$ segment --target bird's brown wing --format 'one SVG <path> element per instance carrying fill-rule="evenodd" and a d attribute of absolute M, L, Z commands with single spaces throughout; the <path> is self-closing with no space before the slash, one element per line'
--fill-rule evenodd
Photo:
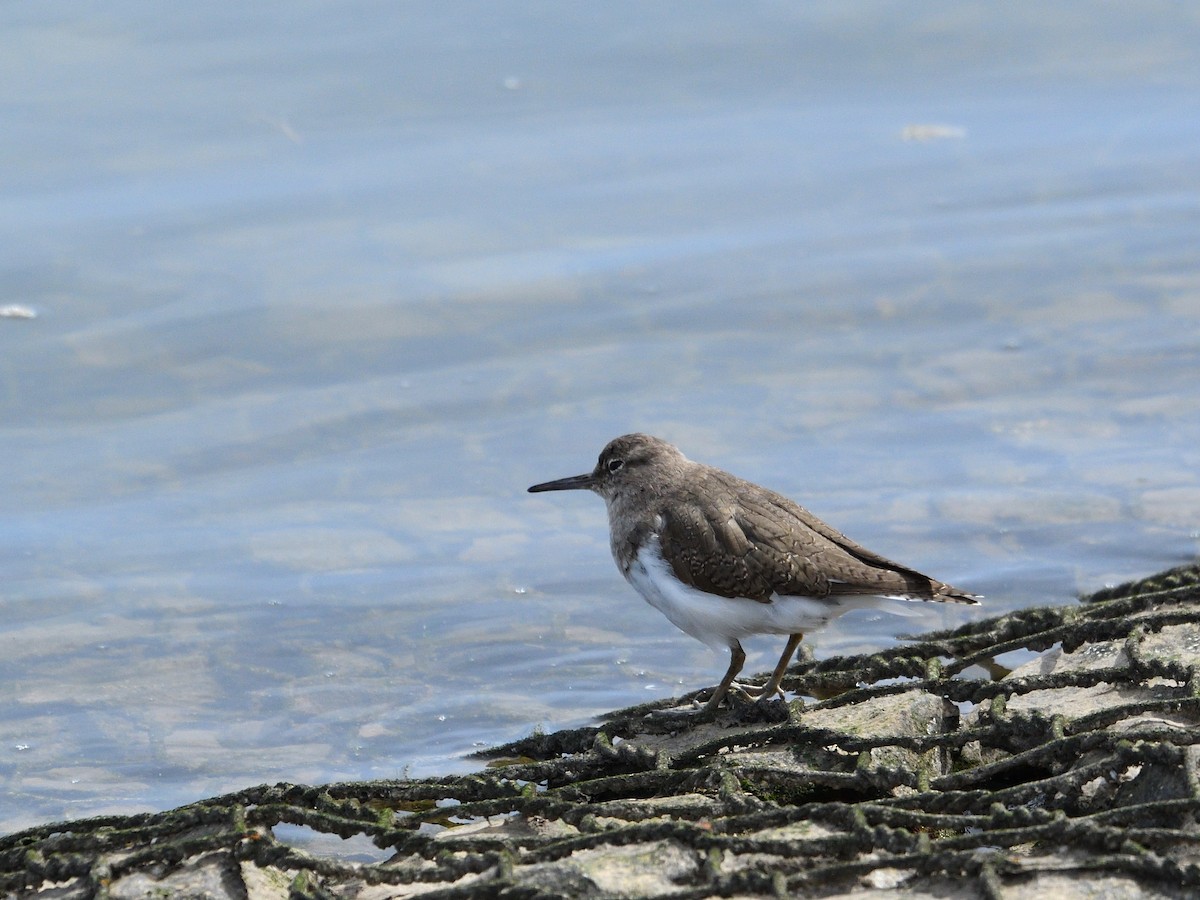
<path fill-rule="evenodd" d="M 703 591 L 728 598 L 746 598 L 766 603 L 776 594 L 785 592 L 817 597 L 828 595 L 829 587 L 804 543 L 805 534 L 794 529 L 780 528 L 769 517 L 747 510 L 743 500 L 726 480 L 698 481 L 693 495 L 678 499 L 661 513 L 663 525 L 660 534 L 663 553 L 674 573 L 684 583 Z"/>
<path fill-rule="evenodd" d="M 792 533 L 781 541 L 788 547 L 806 547 L 825 578 L 829 595 L 886 595 L 973 604 L 979 602 L 974 596 L 869 550 L 827 524 L 807 510 L 787 498 L 772 492 L 756 492 L 741 499 L 748 516 L 771 522 L 785 521 Z M 808 585 L 800 584 L 797 590 L 789 586 L 780 586 L 779 594 L 806 593 Z"/>
<path fill-rule="evenodd" d="M 834 595 L 891 595 L 931 600 L 976 603 L 975 597 L 867 550 L 789 499 L 717 471 L 713 477 L 698 482 L 691 502 L 676 503 L 663 512 L 662 549 L 676 576 L 683 582 L 704 591 L 726 597 L 742 597 L 769 603 L 773 594 L 818 597 Z"/>

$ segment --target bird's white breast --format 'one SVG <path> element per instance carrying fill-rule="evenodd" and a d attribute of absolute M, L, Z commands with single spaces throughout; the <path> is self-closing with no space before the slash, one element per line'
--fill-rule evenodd
<path fill-rule="evenodd" d="M 774 596 L 768 604 L 745 598 L 728 598 L 702 591 L 681 582 L 663 557 L 658 539 L 652 536 L 641 548 L 624 573 L 626 578 L 648 603 L 661 612 L 678 628 L 713 648 L 729 648 L 742 639 L 755 634 L 796 634 L 819 628 L 849 609 L 878 602 L 871 598 L 854 598 L 855 602 L 846 603 L 796 596 Z"/>

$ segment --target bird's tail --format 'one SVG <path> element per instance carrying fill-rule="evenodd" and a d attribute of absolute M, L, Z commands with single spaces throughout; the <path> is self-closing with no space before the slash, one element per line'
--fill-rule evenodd
<path fill-rule="evenodd" d="M 948 602 L 969 605 L 979 605 L 983 597 L 979 595 L 968 593 L 945 583 L 933 582 L 933 594 L 927 599 L 937 602 Z"/>

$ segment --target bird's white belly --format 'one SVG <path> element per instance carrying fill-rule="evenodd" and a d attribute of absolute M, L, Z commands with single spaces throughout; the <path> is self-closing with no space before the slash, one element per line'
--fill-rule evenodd
<path fill-rule="evenodd" d="M 873 605 L 872 598 L 853 598 L 859 602 L 842 603 L 797 596 L 774 596 L 768 604 L 745 598 L 728 598 L 701 591 L 678 580 L 662 556 L 658 539 L 651 539 L 641 549 L 625 574 L 626 578 L 648 603 L 661 612 L 678 628 L 713 648 L 726 648 L 749 636 L 757 634 L 788 634 L 801 633 L 822 627 L 834 618 L 856 606 Z"/>

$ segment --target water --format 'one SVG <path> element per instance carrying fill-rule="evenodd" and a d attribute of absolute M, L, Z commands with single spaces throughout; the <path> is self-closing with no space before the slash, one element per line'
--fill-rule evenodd
<path fill-rule="evenodd" d="M 1200 504 L 1200 285 L 1194 262 L 1200 211 L 1200 23 L 1180 5 L 965 7 L 959 4 L 655 5 L 322 4 L 159 10 L 118 0 L 100 11 L 81 3 L 7 5 L 0 14 L 4 138 L 0 142 L 0 306 L 21 305 L 37 318 L 0 317 L 1 566 L 0 832 L 54 819 L 162 808 L 268 780 L 323 781 L 465 770 L 472 747 L 586 722 L 603 711 L 715 682 L 726 661 L 675 630 L 622 583 L 608 556 L 603 504 L 591 495 L 525 495 L 526 485 L 587 470 L 605 440 L 632 429 L 658 433 L 697 457 L 786 492 L 870 547 L 989 597 L 981 615 L 1073 596 L 1194 557 Z M 933 609 L 911 619 L 857 612 L 812 639 L 818 655 L 886 646 L 898 633 L 963 622 L 971 611 Z M 752 642 L 748 669 L 770 668 L 780 641 Z"/>

